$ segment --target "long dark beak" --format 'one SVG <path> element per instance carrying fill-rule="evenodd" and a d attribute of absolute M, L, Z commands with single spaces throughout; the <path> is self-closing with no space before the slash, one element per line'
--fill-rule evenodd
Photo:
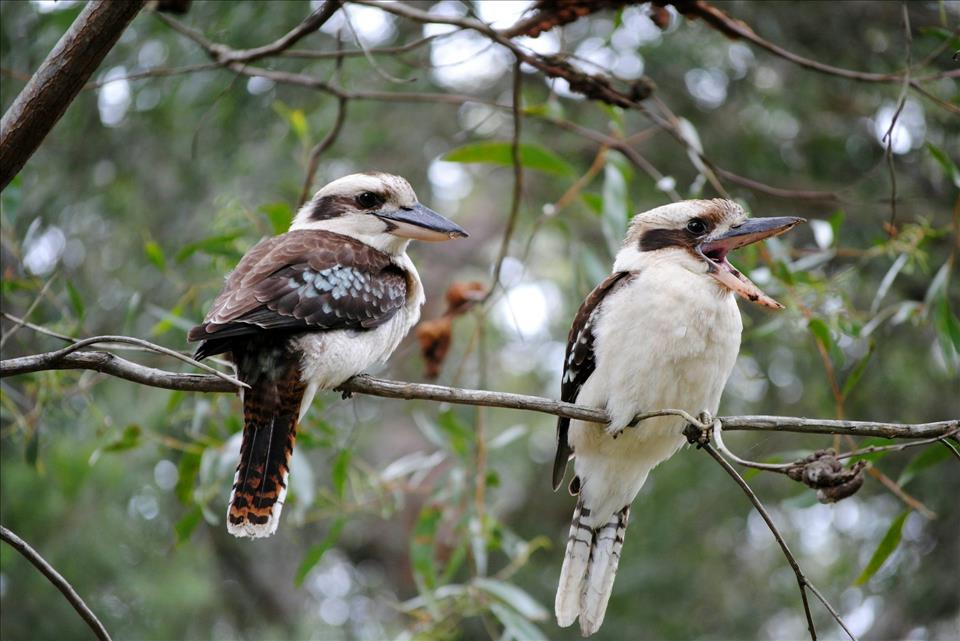
<path fill-rule="evenodd" d="M 743 246 L 784 233 L 805 220 L 797 217 L 772 217 L 766 218 L 749 219 L 719 235 L 708 238 L 695 249 L 708 265 L 707 273 L 727 288 L 744 298 L 763 306 L 773 309 L 783 309 L 783 305 L 767 295 L 729 263 L 726 258 L 729 252 Z"/>
<path fill-rule="evenodd" d="M 787 232 L 798 224 L 806 222 L 804 218 L 794 217 L 749 218 L 743 223 L 731 228 L 726 232 L 717 236 L 707 238 L 700 246 L 701 251 L 709 256 L 712 252 L 724 255 L 728 252 L 752 243 Z"/>
<path fill-rule="evenodd" d="M 402 237 L 427 241 L 441 241 L 468 236 L 467 232 L 455 223 L 426 207 L 418 203 L 412 206 L 377 212 L 376 215 L 390 224 L 389 233 Z"/>

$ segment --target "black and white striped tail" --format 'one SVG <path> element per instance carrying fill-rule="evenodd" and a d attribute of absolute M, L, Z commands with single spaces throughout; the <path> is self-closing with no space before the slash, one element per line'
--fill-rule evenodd
<path fill-rule="evenodd" d="M 582 635 L 587 636 L 597 631 L 602 624 L 617 570 L 629 515 L 629 506 L 625 506 L 604 524 L 595 526 L 591 517 L 591 510 L 585 505 L 581 494 L 574 512 L 555 602 L 555 611 L 558 623 L 562 627 L 570 626 L 579 616 Z"/>

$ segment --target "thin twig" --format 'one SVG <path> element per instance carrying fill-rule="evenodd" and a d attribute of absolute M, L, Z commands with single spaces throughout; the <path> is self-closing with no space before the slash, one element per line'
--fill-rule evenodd
<path fill-rule="evenodd" d="M 789 51 L 761 37 L 742 21 L 733 19 L 722 11 L 706 3 L 694 2 L 685 2 L 682 12 L 696 15 L 704 19 L 707 23 L 734 38 L 741 38 L 758 46 L 777 56 L 803 67 L 817 72 L 863 82 L 897 83 L 902 81 L 907 71 L 895 73 L 877 73 L 863 72 L 836 67 L 809 59 Z M 948 71 L 917 78 L 918 82 L 928 82 L 951 76 L 956 72 Z M 666 3 L 657 0 L 660 5 Z"/>
<path fill-rule="evenodd" d="M 909 448 L 942 442 L 949 447 L 949 443 L 945 440 L 955 435 L 960 432 L 960 427 L 951 430 L 939 436 L 901 444 L 882 446 L 872 446 L 840 454 L 835 457 L 839 460 L 841 460 L 857 456 L 882 452 L 898 452 Z"/>
<path fill-rule="evenodd" d="M 166 355 L 182 361 L 209 373 L 218 378 L 238 388 L 250 388 L 247 384 L 214 368 L 176 351 L 150 342 L 142 339 L 124 336 L 112 335 L 104 335 L 79 340 L 70 345 L 55 351 L 28 357 L 37 360 L 39 364 L 57 364 L 81 348 L 100 343 L 124 343 L 138 346 L 154 352 Z"/>
<path fill-rule="evenodd" d="M 389 47 L 345 50 L 341 52 L 331 51 L 297 50 L 292 49 L 281 52 L 277 55 L 284 57 L 318 60 L 356 57 L 365 57 L 369 55 L 393 55 L 410 52 L 427 44 L 438 38 L 447 36 L 456 32 L 452 31 L 444 34 L 436 34 L 424 37 L 403 45 Z"/>
<path fill-rule="evenodd" d="M 892 236 L 896 235 L 896 214 L 897 184 L 893 156 L 893 136 L 897 121 L 905 105 L 907 94 L 910 87 L 911 79 L 912 38 L 909 15 L 905 1 L 902 5 L 902 10 L 906 43 L 906 65 L 903 77 L 903 81 L 895 112 L 892 117 L 889 127 L 881 140 L 886 142 L 885 156 L 891 183 L 890 208 L 890 218 L 887 225 L 888 234 Z"/>
<path fill-rule="evenodd" d="M 522 101 L 521 88 L 522 75 L 521 70 L 521 59 L 517 57 L 514 64 L 512 101 L 513 127 L 513 133 L 511 147 L 511 154 L 514 176 L 514 180 L 511 207 L 506 226 L 503 234 L 497 259 L 492 273 L 493 277 L 492 283 L 484 297 L 482 303 L 488 301 L 500 284 L 502 266 L 507 255 L 519 213 L 523 189 L 523 169 L 520 146 L 522 112 L 521 105 Z"/>
<path fill-rule="evenodd" d="M 307 201 L 319 164 L 320 156 L 336 142 L 345 121 L 348 100 L 343 97 L 338 97 L 337 110 L 334 122 L 323 139 L 311 150 L 303 185 L 298 199 L 297 210 Z"/>
<path fill-rule="evenodd" d="M 397 84 L 404 84 L 414 82 L 417 78 L 401 78 L 394 76 L 381 67 L 372 54 L 368 52 L 367 48 L 362 41 L 351 20 L 348 11 L 344 10 L 343 17 L 345 22 L 355 41 L 364 53 L 366 59 L 370 66 L 380 77 L 389 82 Z"/>
<path fill-rule="evenodd" d="M 26 324 L 27 320 L 46 294 L 58 274 L 55 272 L 44 284 L 40 291 L 28 307 L 22 318 L 18 319 L 7 333 L 0 336 L 0 350 L 6 344 L 10 337 Z"/>
<path fill-rule="evenodd" d="M 741 488 L 767 525 L 776 540 L 796 577 L 800 591 L 809 633 L 812 641 L 816 641 L 817 635 L 806 592 L 807 588 L 811 589 L 853 641 L 857 641 L 857 637 L 851 632 L 837 612 L 813 586 L 803 572 L 796 558 L 792 553 L 788 545 L 763 504 L 744 479 L 730 463 L 712 447 L 708 441 L 700 440 L 705 433 L 698 428 L 691 424 L 686 431 L 689 440 L 707 452 Z"/>
<path fill-rule="evenodd" d="M 20 553 L 44 575 L 64 596 L 73 608 L 87 624 L 100 641 L 112 641 L 108 631 L 67 580 L 36 551 L 25 541 L 4 526 L 0 525 L 0 538 Z"/>
<path fill-rule="evenodd" d="M 0 312 L 1 316 L 24 327 L 45 335 L 72 343 L 76 341 L 76 338 L 54 331 L 39 325 L 29 322 L 24 318 L 15 316 L 6 312 Z"/>
<path fill-rule="evenodd" d="M 324 4 L 314 11 L 298 25 L 286 34 L 269 44 L 256 48 L 241 50 L 234 49 L 225 45 L 214 45 L 208 49 L 215 59 L 222 64 L 241 63 L 251 62 L 258 59 L 277 54 L 291 47 L 302 38 L 316 31 L 332 17 L 341 6 L 340 0 L 327 0 Z M 162 18 L 166 18 L 162 14 L 158 14 Z"/>

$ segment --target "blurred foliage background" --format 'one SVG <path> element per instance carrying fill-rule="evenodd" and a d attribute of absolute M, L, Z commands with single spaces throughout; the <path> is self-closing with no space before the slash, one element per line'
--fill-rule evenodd
<path fill-rule="evenodd" d="M 225 532 L 224 513 L 239 445 L 239 403 L 230 395 L 194 395 L 153 389 L 89 372 L 47 372 L 2 380 L 1 521 L 33 545 L 68 578 L 118 639 L 577 638 L 576 628 L 558 629 L 550 613 L 573 501 L 549 490 L 555 421 L 545 415 L 325 394 L 318 398 L 300 430 L 282 528 L 269 540 L 235 540 Z M 892 129 L 890 149 L 897 187 L 896 234 L 889 233 L 891 180 L 882 139 L 896 113 L 901 83 L 863 83 L 810 71 L 675 13 L 662 31 L 644 5 L 600 12 L 524 43 L 539 52 L 570 52 L 574 66 L 631 80 L 646 76 L 711 162 L 731 172 L 780 189 L 822 192 L 813 198 L 753 189 L 719 174 L 723 188 L 757 215 L 802 215 L 810 225 L 734 257 L 736 264 L 788 307 L 778 315 L 744 304 L 745 341 L 720 412 L 921 422 L 960 416 L 957 230 L 958 85 L 954 76 L 921 84 L 936 100 L 910 90 Z M 327 93 L 215 69 L 137 79 L 131 74 L 209 62 L 200 48 L 146 11 L 133 22 L 85 90 L 2 197 L 2 310 L 68 335 L 128 334 L 186 351 L 185 330 L 200 319 L 227 272 L 258 238 L 286 229 L 303 183 L 309 152 L 334 124 L 338 101 Z M 487 306 L 455 320 L 452 348 L 437 382 L 556 397 L 568 325 L 584 295 L 606 274 L 630 215 L 680 197 L 718 195 L 684 147 L 640 114 L 591 102 L 524 66 L 522 77 L 524 193 L 499 292 Z M 476 34 L 399 18 L 377 8 L 352 5 L 295 47 L 317 51 L 388 47 L 439 36 L 405 53 L 332 59 L 272 57 L 255 64 L 317 76 L 353 91 L 471 95 L 476 102 L 351 100 L 336 143 L 321 156 L 315 186 L 355 170 L 383 170 L 407 176 L 424 202 L 468 228 L 469 240 L 411 248 L 429 293 L 424 319 L 442 314 L 446 287 L 467 280 L 489 284 L 510 208 L 512 114 L 487 103 L 511 104 L 512 57 Z M 702 453 L 687 448 L 657 470 L 639 496 L 602 637 L 641 639 L 803 639 L 806 629 L 793 575 L 759 517 L 728 477 Z M 860 493 L 835 505 L 819 505 L 812 492 L 779 476 L 750 477 L 808 574 L 863 639 L 954 639 L 960 636 L 960 513 L 957 501 L 960 465 L 941 444 L 872 458 L 874 466 L 937 517 L 927 518 L 870 476 Z M 908 59 L 901 4 L 893 2 L 730 2 L 717 5 L 785 49 L 847 69 L 893 73 Z M 6 639 L 79 639 L 89 633 L 59 594 L 11 548 L 0 546 L 0 634 Z M 75 2 L 0 2 L 4 110 L 78 13 Z M 271 42 L 300 22 L 318 2 L 194 2 L 183 21 L 215 40 L 241 49 Z M 913 77 L 956 69 L 958 2 L 909 2 Z M 726 439 L 740 454 L 756 460 L 791 460 L 817 448 L 851 444 L 828 437 L 737 433 Z M 411 2 L 444 15 L 475 15 L 502 28 L 515 22 L 529 2 Z M 411 335 L 378 376 L 423 381 L 424 365 Z M 4 358 L 54 349 L 63 343 L 23 327 L 2 347 Z M 571 129 L 570 123 L 627 141 L 653 173 Z M 160 368 L 188 371 L 181 363 L 147 353 L 122 354 Z M 813 605 L 823 639 L 843 637 L 822 608 Z M 880 570 L 857 582 L 879 547 Z"/>

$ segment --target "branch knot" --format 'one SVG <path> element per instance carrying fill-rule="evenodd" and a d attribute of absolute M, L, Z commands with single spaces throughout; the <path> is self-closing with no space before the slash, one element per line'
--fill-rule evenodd
<path fill-rule="evenodd" d="M 833 503 L 853 495 L 859 490 L 863 483 L 863 470 L 867 464 L 864 460 L 857 461 L 851 468 L 844 468 L 833 448 L 817 451 L 787 468 L 786 473 L 790 478 L 817 490 L 817 498 L 822 503 Z"/>

